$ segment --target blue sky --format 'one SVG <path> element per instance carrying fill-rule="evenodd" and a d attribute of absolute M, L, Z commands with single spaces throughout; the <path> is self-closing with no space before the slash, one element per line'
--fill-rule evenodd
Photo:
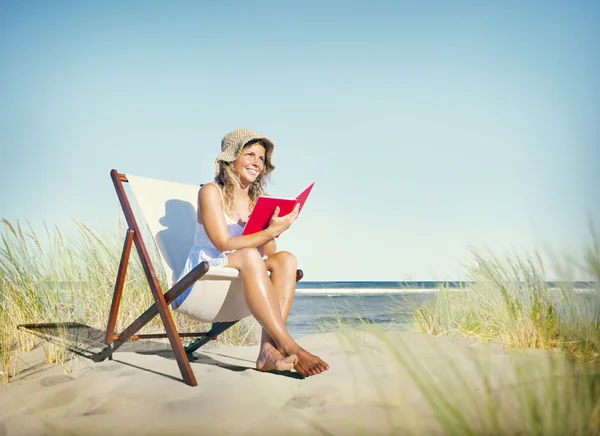
<path fill-rule="evenodd" d="M 295 252 L 308 280 L 438 280 L 463 278 L 471 247 L 502 252 L 576 254 L 589 239 L 588 216 L 600 226 L 600 193 L 597 169 L 600 158 L 600 25 L 600 8 L 596 2 L 438 1 L 414 2 L 175 2 L 0 1 L 0 215 L 12 221 L 28 219 L 35 227 L 47 222 L 67 231 L 75 218 L 97 229 L 115 229 L 119 208 L 109 176 L 109 170 L 193 184 L 210 181 L 222 135 L 239 126 L 256 130 L 275 141 L 273 195 L 293 196 L 315 180 L 315 188 L 297 223 L 279 241 L 280 247 Z"/>

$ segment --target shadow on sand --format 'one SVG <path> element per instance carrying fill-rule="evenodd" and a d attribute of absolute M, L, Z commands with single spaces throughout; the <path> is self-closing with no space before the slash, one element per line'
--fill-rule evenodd
<path fill-rule="evenodd" d="M 105 331 L 80 323 L 71 322 L 53 323 L 23 324 L 18 328 L 32 334 L 47 342 L 63 347 L 70 352 L 78 356 L 94 361 L 98 361 L 97 357 L 107 345 L 104 343 Z M 212 352 L 207 349 L 204 353 L 197 351 L 187 356 L 190 362 L 215 366 L 236 372 L 242 372 L 247 370 L 258 371 L 253 366 L 255 362 Z M 132 352 L 144 355 L 155 355 L 175 361 L 175 356 L 168 343 L 151 340 L 137 341 L 133 340 L 126 343 L 115 351 L 115 355 L 121 352 Z M 305 378 L 298 373 L 290 371 L 267 371 L 267 373 L 298 379 Z M 150 369 L 137 366 L 117 359 L 112 359 L 116 362 L 166 377 L 180 380 L 169 375 L 157 372 Z M 212 357 L 210 355 L 247 362 L 250 366 L 243 366 L 223 362 Z"/>

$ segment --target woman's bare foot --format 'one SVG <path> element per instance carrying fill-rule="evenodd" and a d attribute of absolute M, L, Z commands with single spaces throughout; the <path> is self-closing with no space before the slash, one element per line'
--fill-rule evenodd
<path fill-rule="evenodd" d="M 297 357 L 297 362 L 294 367 L 297 372 L 306 377 L 319 374 L 329 369 L 329 365 L 324 361 L 317 356 L 313 355 L 302 348 L 298 346 L 294 353 Z"/>
<path fill-rule="evenodd" d="M 256 368 L 261 371 L 265 371 L 276 370 L 281 371 L 294 369 L 294 368 L 298 361 L 297 355 L 293 354 L 285 357 L 269 342 L 262 342 L 261 349 L 256 362 Z"/>

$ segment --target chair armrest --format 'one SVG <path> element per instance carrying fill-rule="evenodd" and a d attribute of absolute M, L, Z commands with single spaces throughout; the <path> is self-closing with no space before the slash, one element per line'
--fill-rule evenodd
<path fill-rule="evenodd" d="M 207 261 L 203 261 L 196 266 L 170 289 L 166 292 L 164 296 L 167 304 L 169 304 L 173 301 L 190 286 L 207 273 L 209 269 L 209 265 Z"/>

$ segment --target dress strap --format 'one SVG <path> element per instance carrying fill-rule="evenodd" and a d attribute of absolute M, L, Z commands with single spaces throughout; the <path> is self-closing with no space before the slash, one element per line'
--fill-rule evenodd
<path fill-rule="evenodd" d="M 223 204 L 224 206 L 225 202 L 222 190 L 220 186 L 217 182 L 210 182 L 213 184 L 218 188 L 222 199 Z"/>
<path fill-rule="evenodd" d="M 232 219 L 231 217 L 226 214 L 225 209 L 225 201 L 222 190 L 220 186 L 217 182 L 210 182 L 213 184 L 218 188 L 221 195 L 222 202 L 223 206 L 223 213 L 225 218 L 229 225 L 230 224 L 237 224 L 237 221 Z"/>

